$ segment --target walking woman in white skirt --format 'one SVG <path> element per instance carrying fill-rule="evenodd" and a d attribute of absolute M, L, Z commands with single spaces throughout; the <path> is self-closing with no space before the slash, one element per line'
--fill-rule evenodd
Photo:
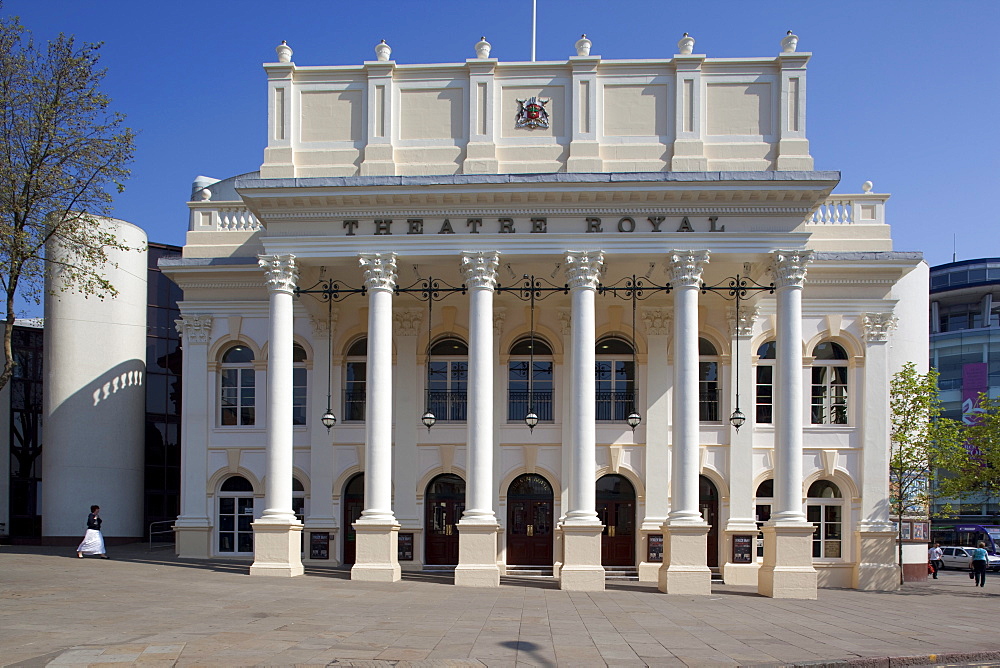
<path fill-rule="evenodd" d="M 104 559 L 108 558 L 105 552 L 104 540 L 101 531 L 102 520 L 99 516 L 100 508 L 98 505 L 92 505 L 90 513 L 87 519 L 87 530 L 83 540 L 76 551 L 79 558 L 83 558 L 84 554 L 91 555 L 98 555 Z"/>

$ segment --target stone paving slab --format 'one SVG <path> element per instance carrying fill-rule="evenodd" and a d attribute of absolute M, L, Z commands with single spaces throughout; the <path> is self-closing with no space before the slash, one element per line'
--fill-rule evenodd
<path fill-rule="evenodd" d="M 505 578 L 500 589 L 455 588 L 449 576 L 415 573 L 394 584 L 350 582 L 348 571 L 308 566 L 304 578 L 249 578 L 247 561 L 181 561 L 164 550 L 149 552 L 144 544 L 116 548 L 110 560 L 78 559 L 70 548 L 0 546 L 0 666 L 369 666 L 373 667 L 560 666 L 886 666 L 964 664 L 1000 659 L 1000 634 L 996 633 L 1000 577 L 977 590 L 963 572 L 943 572 L 938 580 L 907 585 L 898 592 L 884 593 L 823 589 L 816 601 L 773 600 L 758 596 L 752 588 L 715 585 L 710 596 L 668 596 L 643 583 L 617 583 L 600 593 L 561 592 L 552 581 Z"/>

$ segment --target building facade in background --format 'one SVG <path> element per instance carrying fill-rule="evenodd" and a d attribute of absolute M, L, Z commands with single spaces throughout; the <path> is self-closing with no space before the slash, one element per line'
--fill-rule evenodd
<path fill-rule="evenodd" d="M 708 594 L 712 570 L 770 596 L 815 598 L 817 585 L 879 589 L 896 587 L 895 531 L 888 515 L 888 380 L 908 360 L 926 370 L 928 272 L 919 253 L 895 251 L 885 215 L 886 194 L 833 195 L 840 173 L 815 170 L 806 135 L 806 66 L 811 54 L 797 52 L 792 34 L 775 57 L 716 60 L 696 53 L 686 35 L 674 56 L 660 60 L 603 61 L 583 38 L 564 62 L 509 63 L 490 58 L 485 40 L 465 63 L 404 65 L 391 60 L 388 44 L 376 46 L 376 59 L 356 66 L 297 66 L 284 43 L 268 65 L 268 143 L 260 171 L 224 180 L 196 180 L 183 258 L 162 258 L 158 266 L 184 291 L 181 510 L 175 526 L 178 553 L 184 557 L 253 556 L 252 575 L 301 575 L 303 564 L 351 564 L 354 579 L 394 581 L 402 568 L 453 568 L 457 585 L 496 586 L 502 573 L 551 569 L 564 590 L 601 590 L 607 574 L 624 568 L 672 593 Z"/>
<path fill-rule="evenodd" d="M 993 397 L 1000 395 L 1000 258 L 983 258 L 950 263 L 931 268 L 930 285 L 930 362 L 939 373 L 940 397 L 947 417 L 969 423 L 975 419 L 980 393 Z M 947 504 L 958 516 L 951 519 L 935 521 L 935 525 L 975 524 L 1000 525 L 1000 499 L 981 497 L 960 500 L 936 499 L 934 512 L 940 513 Z"/>

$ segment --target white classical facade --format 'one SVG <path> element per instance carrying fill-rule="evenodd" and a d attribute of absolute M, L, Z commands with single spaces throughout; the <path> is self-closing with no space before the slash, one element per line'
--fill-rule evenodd
<path fill-rule="evenodd" d="M 608 574 L 633 572 L 668 593 L 709 594 L 713 572 L 774 597 L 815 597 L 818 585 L 884 589 L 895 587 L 894 532 L 888 516 L 888 381 L 904 361 L 926 362 L 927 269 L 919 253 L 895 252 L 885 216 L 886 194 L 832 195 L 840 173 L 814 170 L 805 128 L 807 54 L 788 35 L 776 57 L 716 60 L 695 53 L 687 35 L 671 59 L 603 61 L 582 38 L 567 61 L 503 63 L 491 58 L 484 39 L 464 64 L 402 65 L 390 60 L 389 44 L 378 44 L 375 60 L 357 66 L 297 67 L 284 43 L 268 72 L 268 144 L 260 171 L 223 181 L 197 180 L 184 258 L 159 264 L 182 288 L 184 371 L 182 508 L 175 529 L 181 557 L 253 556 L 252 574 L 299 575 L 306 564 L 351 565 L 353 579 L 396 581 L 404 569 L 453 568 L 457 585 L 498 586 L 504 573 L 550 569 L 564 590 L 602 590 Z M 338 420 L 330 430 L 320 420 L 329 410 Z"/>

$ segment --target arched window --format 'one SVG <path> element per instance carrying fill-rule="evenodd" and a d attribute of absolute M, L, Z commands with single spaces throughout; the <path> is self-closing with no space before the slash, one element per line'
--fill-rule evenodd
<path fill-rule="evenodd" d="M 467 413 L 468 365 L 468 348 L 466 342 L 454 337 L 446 337 L 437 340 L 431 345 L 427 368 L 427 406 L 439 422 L 465 422 Z"/>
<path fill-rule="evenodd" d="M 776 346 L 774 340 L 763 343 L 758 349 L 757 354 L 758 359 L 756 367 L 756 424 L 773 424 L 773 389 L 776 352 Z"/>
<path fill-rule="evenodd" d="M 365 418 L 367 354 L 367 338 L 359 338 L 352 343 L 348 349 L 345 367 L 345 380 L 343 418 L 345 422 L 362 422 Z"/>
<path fill-rule="evenodd" d="M 634 410 L 635 400 L 635 370 L 633 360 L 633 345 L 622 337 L 610 336 L 597 341 L 596 349 L 596 421 L 607 421 L 624 422 L 627 416 Z"/>
<path fill-rule="evenodd" d="M 225 426 L 251 426 L 255 424 L 255 383 L 254 354 L 250 348 L 242 344 L 237 344 L 228 348 L 221 357 L 220 389 L 220 425 Z"/>
<path fill-rule="evenodd" d="M 308 397 L 306 359 L 306 352 L 300 344 L 293 344 L 293 425 L 305 425 Z"/>
<path fill-rule="evenodd" d="M 305 492 L 303 484 L 298 479 L 293 477 L 292 486 L 293 497 L 292 498 L 292 509 L 296 517 L 300 522 L 304 522 Z"/>
<path fill-rule="evenodd" d="M 248 554 L 253 552 L 253 533 L 251 525 L 253 518 L 253 487 L 247 479 L 241 476 L 231 476 L 221 484 L 218 499 L 218 553 L 240 553 Z"/>
<path fill-rule="evenodd" d="M 819 343 L 813 351 L 811 411 L 811 424 L 848 424 L 847 387 L 848 377 L 847 354 L 843 347 L 836 343 L 827 341 Z"/>
<path fill-rule="evenodd" d="M 839 487 L 829 480 L 818 480 L 809 487 L 807 494 L 807 520 L 815 525 L 813 540 L 813 558 L 841 558 L 843 554 L 843 499 Z"/>
<path fill-rule="evenodd" d="M 770 520 L 774 494 L 773 489 L 774 483 L 773 479 L 768 479 L 759 484 L 755 493 L 755 518 L 758 529 L 757 544 L 757 557 L 763 557 L 763 535 L 760 531 L 765 522 Z"/>
<path fill-rule="evenodd" d="M 708 340 L 704 338 L 699 338 L 699 420 L 705 422 L 719 422 L 719 373 L 718 352 L 714 345 Z"/>
<path fill-rule="evenodd" d="M 543 340 L 536 336 L 534 340 L 533 367 L 530 371 L 531 383 L 529 384 L 529 367 L 532 356 L 532 338 L 522 337 L 511 346 L 508 367 L 508 421 L 522 421 L 529 411 L 529 407 L 538 415 L 541 422 L 551 422 L 553 418 L 553 364 L 551 347 Z M 532 392 L 529 397 L 529 385 Z"/>

